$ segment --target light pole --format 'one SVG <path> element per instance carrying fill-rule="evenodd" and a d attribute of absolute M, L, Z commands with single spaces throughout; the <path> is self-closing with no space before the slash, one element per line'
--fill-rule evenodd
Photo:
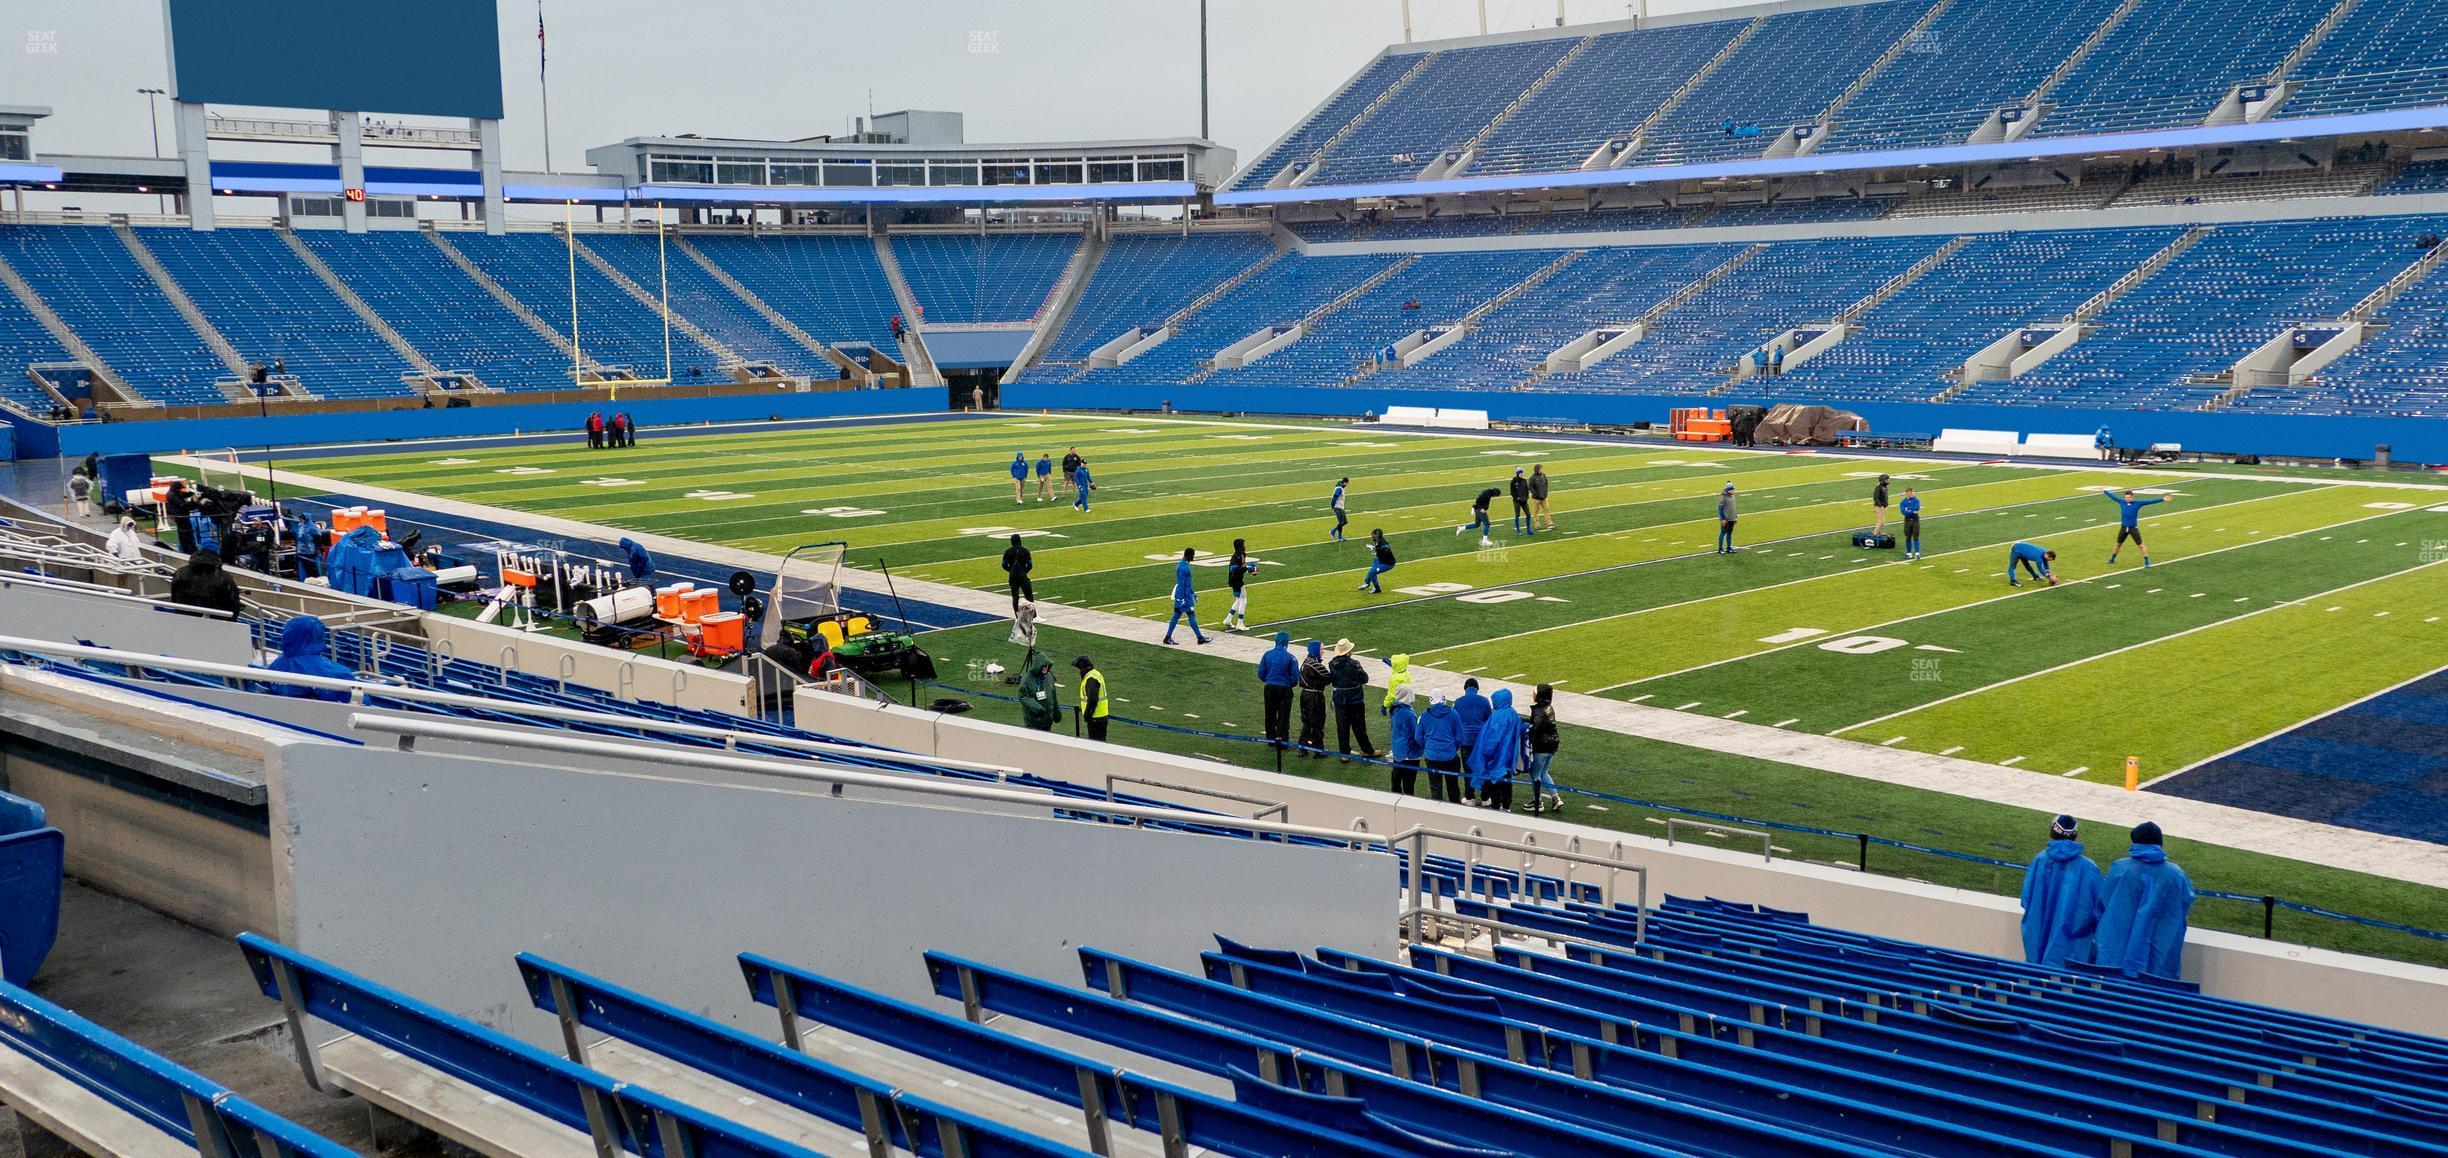
<path fill-rule="evenodd" d="M 148 99 L 148 118 L 152 142 L 152 156 L 158 159 L 160 155 L 158 124 L 157 97 L 166 94 L 164 89 L 153 87 L 137 89 L 140 95 L 146 95 Z M 166 215 L 166 195 L 157 194 L 157 209 Z"/>

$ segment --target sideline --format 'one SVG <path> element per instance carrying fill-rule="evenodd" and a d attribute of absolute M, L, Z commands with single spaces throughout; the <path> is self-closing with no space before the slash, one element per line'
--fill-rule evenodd
<path fill-rule="evenodd" d="M 1639 705 L 1559 689 L 1558 712 L 1577 725 L 2053 814 L 2067 812 L 2125 828 L 2149 819 L 2187 839 L 2409 883 L 2448 889 L 2448 846 L 2160 794 L 2129 792 L 2114 786 L 2021 771 L 2007 767 Z M 283 467 L 282 475 L 303 485 L 447 514 L 527 526 L 541 533 L 610 540 L 624 534 L 619 528 L 311 476 Z M 1103 611 L 1041 603 L 1040 623 L 1123 640 L 1144 642 L 1155 629 L 1145 620 Z M 779 565 L 774 555 L 638 532 L 626 532 L 650 549 L 765 573 Z M 1010 607 L 1005 594 L 897 577 L 928 601 L 1003 618 Z M 1207 653 L 1254 663 L 1272 641 L 1220 633 Z M 877 594 L 887 590 L 883 577 L 844 565 L 840 573 L 843 586 Z M 1415 664 L 1412 673 L 1460 686 L 1461 674 Z M 199 461 L 189 456 L 162 456 L 163 461 L 193 469 Z M 257 464 L 241 463 L 239 472 L 251 478 L 270 473 Z"/>

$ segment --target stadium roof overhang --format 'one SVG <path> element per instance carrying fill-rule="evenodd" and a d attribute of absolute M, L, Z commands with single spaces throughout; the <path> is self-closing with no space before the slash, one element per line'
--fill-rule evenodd
<path fill-rule="evenodd" d="M 1748 160 L 1375 183 L 1222 191 L 1212 197 L 1218 207 L 1277 205 L 1369 199 L 1476 195 L 1600 188 L 1713 179 L 1738 179 L 2021 162 L 2144 151 L 2171 151 L 2299 139 L 2425 131 L 2448 127 L 2448 106 L 2114 134 L 1872 152 L 1817 154 Z"/>

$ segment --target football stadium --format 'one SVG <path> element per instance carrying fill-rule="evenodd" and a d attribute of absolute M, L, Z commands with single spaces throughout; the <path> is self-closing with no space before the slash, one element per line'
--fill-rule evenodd
<path fill-rule="evenodd" d="M 689 20 L 619 2 L 440 0 L 383 12 L 274 0 L 28 1 L 0 122 L 0 1155 L 1567 1156 L 2448 1154 L 2448 28 L 2443 0 L 1837 0 L 1177 5 L 708 5 Z"/>

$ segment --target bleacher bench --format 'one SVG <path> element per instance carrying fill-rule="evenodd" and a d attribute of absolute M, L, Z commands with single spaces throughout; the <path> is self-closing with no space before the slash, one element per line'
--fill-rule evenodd
<path fill-rule="evenodd" d="M 1941 453 L 1968 454 L 1990 457 L 2007 457 L 2016 453 L 2019 443 L 2017 432 L 1970 429 L 1946 428 L 1931 443 L 1931 449 Z"/>
<path fill-rule="evenodd" d="M 1440 429 L 1485 430 L 1491 425 L 1488 412 L 1484 410 L 1398 406 L 1387 407 L 1380 421 L 1385 424 Z"/>
<path fill-rule="evenodd" d="M 2025 456 L 2072 459 L 2089 461 L 2099 459 L 2099 453 L 2092 434 L 2030 434 L 2025 436 L 2017 453 Z"/>

